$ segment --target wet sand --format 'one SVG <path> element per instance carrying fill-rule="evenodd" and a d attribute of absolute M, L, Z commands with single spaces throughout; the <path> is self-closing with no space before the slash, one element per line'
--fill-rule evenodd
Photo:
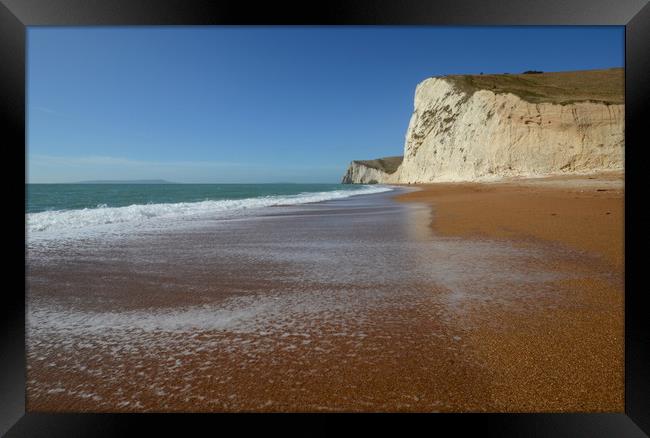
<path fill-rule="evenodd" d="M 443 227 L 443 216 L 454 211 L 422 191 L 401 195 L 416 202 L 394 202 L 395 192 L 299 206 L 272 208 L 259 217 L 210 221 L 174 231 L 141 233 L 129 238 L 34 244 L 28 248 L 27 407 L 29 411 L 210 411 L 308 411 L 414 411 L 418 412 L 545 411 L 623 411 L 623 372 L 622 265 L 588 248 L 519 233 L 517 238 L 473 230 L 467 234 Z"/>
<path fill-rule="evenodd" d="M 398 201 L 416 201 L 437 204 L 436 215 L 433 225 L 436 234 L 472 237 L 479 236 L 516 239 L 533 237 L 542 240 L 562 243 L 577 249 L 601 256 L 619 269 L 623 269 L 624 243 L 624 176 L 618 172 L 596 175 L 555 177 L 506 181 L 501 183 L 479 184 L 440 184 L 418 185 L 421 190 L 397 197 Z"/>

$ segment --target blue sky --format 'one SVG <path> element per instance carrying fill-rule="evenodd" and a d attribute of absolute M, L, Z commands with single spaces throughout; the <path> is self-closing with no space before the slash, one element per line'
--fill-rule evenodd
<path fill-rule="evenodd" d="M 180 182 L 338 182 L 351 160 L 401 154 L 417 83 L 433 75 L 517 72 L 528 70 L 557 71 L 624 66 L 624 27 L 154 27 L 82 27 L 76 28 L 32 27 L 28 29 L 27 150 L 28 182 L 70 182 L 92 179 L 164 179 Z"/>

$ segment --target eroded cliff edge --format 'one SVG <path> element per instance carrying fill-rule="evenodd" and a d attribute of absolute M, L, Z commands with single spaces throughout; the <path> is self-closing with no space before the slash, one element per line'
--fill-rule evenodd
<path fill-rule="evenodd" d="M 624 169 L 624 69 L 615 69 L 516 75 L 459 75 L 429 78 L 416 86 L 413 112 L 405 137 L 403 161 L 390 172 L 375 163 L 383 160 L 352 161 L 343 179 L 343 183 L 419 183 L 453 181 L 476 181 L 518 176 L 535 176 L 620 170 Z"/>

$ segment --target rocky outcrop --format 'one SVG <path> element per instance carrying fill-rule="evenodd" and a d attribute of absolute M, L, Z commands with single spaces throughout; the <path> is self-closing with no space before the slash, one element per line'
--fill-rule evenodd
<path fill-rule="evenodd" d="M 624 117 L 622 68 L 602 71 L 577 72 L 536 75 L 534 80 L 522 75 L 491 75 L 487 77 L 457 76 L 430 78 L 417 85 L 415 95 L 414 110 L 406 133 L 403 162 L 392 174 L 352 163 L 344 181 L 364 184 L 374 179 L 379 183 L 417 183 L 451 181 L 480 181 L 515 176 L 537 176 L 568 173 L 585 173 L 624 169 Z"/>
<path fill-rule="evenodd" d="M 369 167 L 354 160 L 349 166 L 342 180 L 343 184 L 359 183 L 362 184 L 375 184 L 380 182 L 384 183 L 389 179 L 389 175 L 380 170 Z"/>
<path fill-rule="evenodd" d="M 362 160 L 352 161 L 347 170 L 342 180 L 343 184 L 356 183 L 368 184 L 385 183 L 391 179 L 398 169 L 403 160 L 403 156 L 396 156 L 394 157 L 388 157 L 371 160 Z"/>

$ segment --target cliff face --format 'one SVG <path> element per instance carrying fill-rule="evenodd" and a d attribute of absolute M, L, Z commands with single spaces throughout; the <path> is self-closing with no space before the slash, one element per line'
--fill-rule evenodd
<path fill-rule="evenodd" d="M 509 176 L 535 176 L 566 173 L 584 173 L 624 168 L 624 106 L 622 102 L 622 69 L 604 71 L 600 74 L 586 72 L 557 73 L 531 80 L 524 75 L 493 75 L 479 78 L 470 76 L 430 78 L 417 85 L 415 95 L 414 110 L 406 133 L 403 162 L 393 174 L 372 172 L 352 163 L 345 178 L 348 182 L 366 183 L 373 179 L 380 183 L 414 183 L 448 181 L 470 181 L 496 179 Z M 559 85 L 579 85 L 566 87 L 564 91 Z"/>

